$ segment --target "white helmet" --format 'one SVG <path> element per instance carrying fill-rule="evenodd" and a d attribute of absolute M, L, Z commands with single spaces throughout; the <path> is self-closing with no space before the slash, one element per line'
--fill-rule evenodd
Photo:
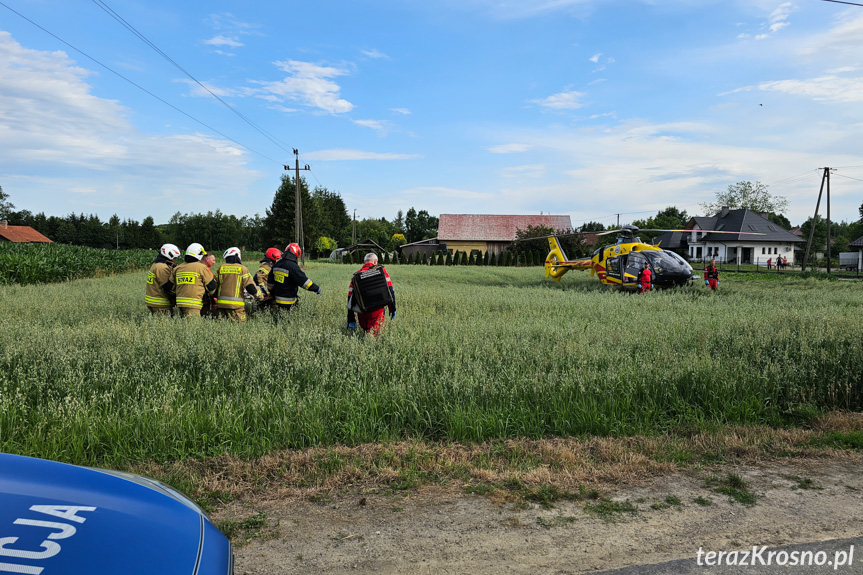
<path fill-rule="evenodd" d="M 241 259 L 241 253 L 238 247 L 229 247 L 224 253 L 222 258 L 226 259 L 230 256 L 236 256 Z"/>
<path fill-rule="evenodd" d="M 181 253 L 180 249 L 176 245 L 168 243 L 170 244 L 164 244 L 160 249 L 160 254 L 168 259 L 172 260 L 179 256 Z"/>
<path fill-rule="evenodd" d="M 193 243 L 188 246 L 186 251 L 186 255 L 194 257 L 199 261 L 207 254 L 202 245 L 198 243 Z"/>

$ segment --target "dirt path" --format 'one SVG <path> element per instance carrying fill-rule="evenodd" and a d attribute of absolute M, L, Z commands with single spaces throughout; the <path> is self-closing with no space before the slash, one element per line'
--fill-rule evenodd
<path fill-rule="evenodd" d="M 234 502 L 215 516 L 244 518 L 261 512 L 267 516 L 264 535 L 236 549 L 236 574 L 241 575 L 296 573 L 460 573 L 483 574 L 512 573 L 582 573 L 691 557 L 701 548 L 718 551 L 861 536 L 863 532 L 863 457 L 855 456 L 834 460 L 795 460 L 703 470 L 658 477 L 632 485 L 602 486 L 606 502 L 558 501 L 549 509 L 533 503 L 507 501 L 495 496 L 465 494 L 461 489 L 422 488 L 408 493 L 374 494 L 352 489 L 317 502 L 299 498 L 269 498 Z M 728 472 L 739 475 L 758 500 L 748 507 L 715 490 L 718 484 L 707 484 L 708 477 L 727 477 Z M 616 512 L 614 501 L 619 509 L 628 503 L 637 508 L 635 512 Z"/>

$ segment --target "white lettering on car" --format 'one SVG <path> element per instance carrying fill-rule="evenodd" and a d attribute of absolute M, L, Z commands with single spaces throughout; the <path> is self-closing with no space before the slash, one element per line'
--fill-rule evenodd
<path fill-rule="evenodd" d="M 61 546 L 53 540 L 70 538 L 78 531 L 74 525 L 59 522 L 25 518 L 17 518 L 12 524 L 53 530 L 40 545 L 42 551 L 19 549 L 11 547 L 19 538 L 15 537 L 0 537 L 0 556 L 38 560 L 47 559 L 56 555 L 61 551 Z M 32 505 L 29 510 L 81 524 L 85 522 L 86 518 L 78 515 L 81 511 L 94 511 L 98 508 L 91 506 L 39 505 Z M 42 572 L 43 567 L 16 564 L 0 562 L 0 572 L 13 573 L 19 573 L 27 575 L 38 575 Z"/>

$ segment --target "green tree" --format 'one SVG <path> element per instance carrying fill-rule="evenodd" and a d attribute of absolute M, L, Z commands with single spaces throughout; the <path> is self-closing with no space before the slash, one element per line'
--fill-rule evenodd
<path fill-rule="evenodd" d="M 321 236 L 315 241 L 313 249 L 318 258 L 327 256 L 338 247 L 337 242 L 333 239 L 325 236 Z"/>
<path fill-rule="evenodd" d="M 584 224 L 579 230 L 583 233 L 598 232 L 605 231 L 605 226 L 601 223 L 592 221 Z"/>
<path fill-rule="evenodd" d="M 12 218 L 13 211 L 15 206 L 9 201 L 9 195 L 3 191 L 2 186 L 0 186 L 0 219 L 8 220 Z"/>
<path fill-rule="evenodd" d="M 425 239 L 436 237 L 438 225 L 438 218 L 430 215 L 425 209 L 418 212 L 411 206 L 406 215 L 404 224 L 405 228 L 404 232 L 408 243 L 411 243 Z"/>
<path fill-rule="evenodd" d="M 723 207 L 727 207 L 731 209 L 746 209 L 758 213 L 766 212 L 780 214 L 786 212 L 788 205 L 788 199 L 783 196 L 773 196 L 768 191 L 768 186 L 758 182 L 743 181 L 729 186 L 725 192 L 716 192 L 716 202 L 701 203 L 701 207 L 708 217 L 720 212 Z"/>
<path fill-rule="evenodd" d="M 295 241 L 297 236 L 296 223 L 296 181 L 287 174 L 282 174 L 280 185 L 276 192 L 271 207 L 266 209 L 266 215 L 264 219 L 265 231 L 268 245 L 283 246 Z M 316 215 L 305 179 L 300 178 L 300 193 L 303 210 L 303 229 L 309 238 L 325 234 L 315 234 L 307 233 L 316 227 L 315 221 Z"/>
<path fill-rule="evenodd" d="M 403 233 L 394 233 L 391 237 L 387 244 L 386 248 L 392 251 L 396 251 L 400 249 L 402 245 L 408 243 Z"/>
<path fill-rule="evenodd" d="M 315 229 L 319 235 L 333 239 L 340 245 L 349 245 L 351 237 L 351 220 L 344 201 L 337 192 L 330 192 L 327 188 L 318 186 L 313 191 L 310 199 L 314 209 L 315 222 L 309 220 L 305 208 L 303 213 L 304 223 L 304 229 Z"/>

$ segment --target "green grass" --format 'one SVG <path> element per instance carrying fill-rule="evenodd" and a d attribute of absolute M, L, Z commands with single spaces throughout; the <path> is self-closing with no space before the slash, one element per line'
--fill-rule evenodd
<path fill-rule="evenodd" d="M 758 496 L 752 493 L 744 480 L 738 474 L 728 472 L 723 478 L 715 477 L 708 478 L 706 482 L 707 486 L 715 486 L 712 490 L 716 493 L 727 495 L 729 499 L 747 506 L 755 506 Z"/>
<path fill-rule="evenodd" d="M 267 317 L 255 317 L 246 325 L 149 317 L 143 303 L 145 272 L 37 286 L 1 286 L 5 314 L 0 335 L 0 450 L 86 464 L 124 466 L 132 462 L 201 459 L 225 453 L 252 458 L 278 449 L 408 439 L 476 442 L 521 437 L 654 434 L 713 429 L 728 424 L 802 425 L 825 410 L 863 408 L 863 322 L 858 321 L 863 294 L 856 283 L 790 279 L 783 282 L 724 282 L 716 294 L 700 286 L 639 296 L 609 291 L 585 273 L 570 272 L 561 283 L 543 281 L 541 268 L 516 268 L 388 266 L 397 290 L 398 316 L 377 339 L 345 335 L 345 292 L 354 266 L 314 263 L 306 272 L 323 289 L 323 295 L 301 294 L 302 302 L 288 320 L 276 325 Z M 539 464 L 532 454 L 510 453 L 500 457 L 528 470 Z M 419 479 L 406 472 L 399 485 L 411 486 Z"/>

